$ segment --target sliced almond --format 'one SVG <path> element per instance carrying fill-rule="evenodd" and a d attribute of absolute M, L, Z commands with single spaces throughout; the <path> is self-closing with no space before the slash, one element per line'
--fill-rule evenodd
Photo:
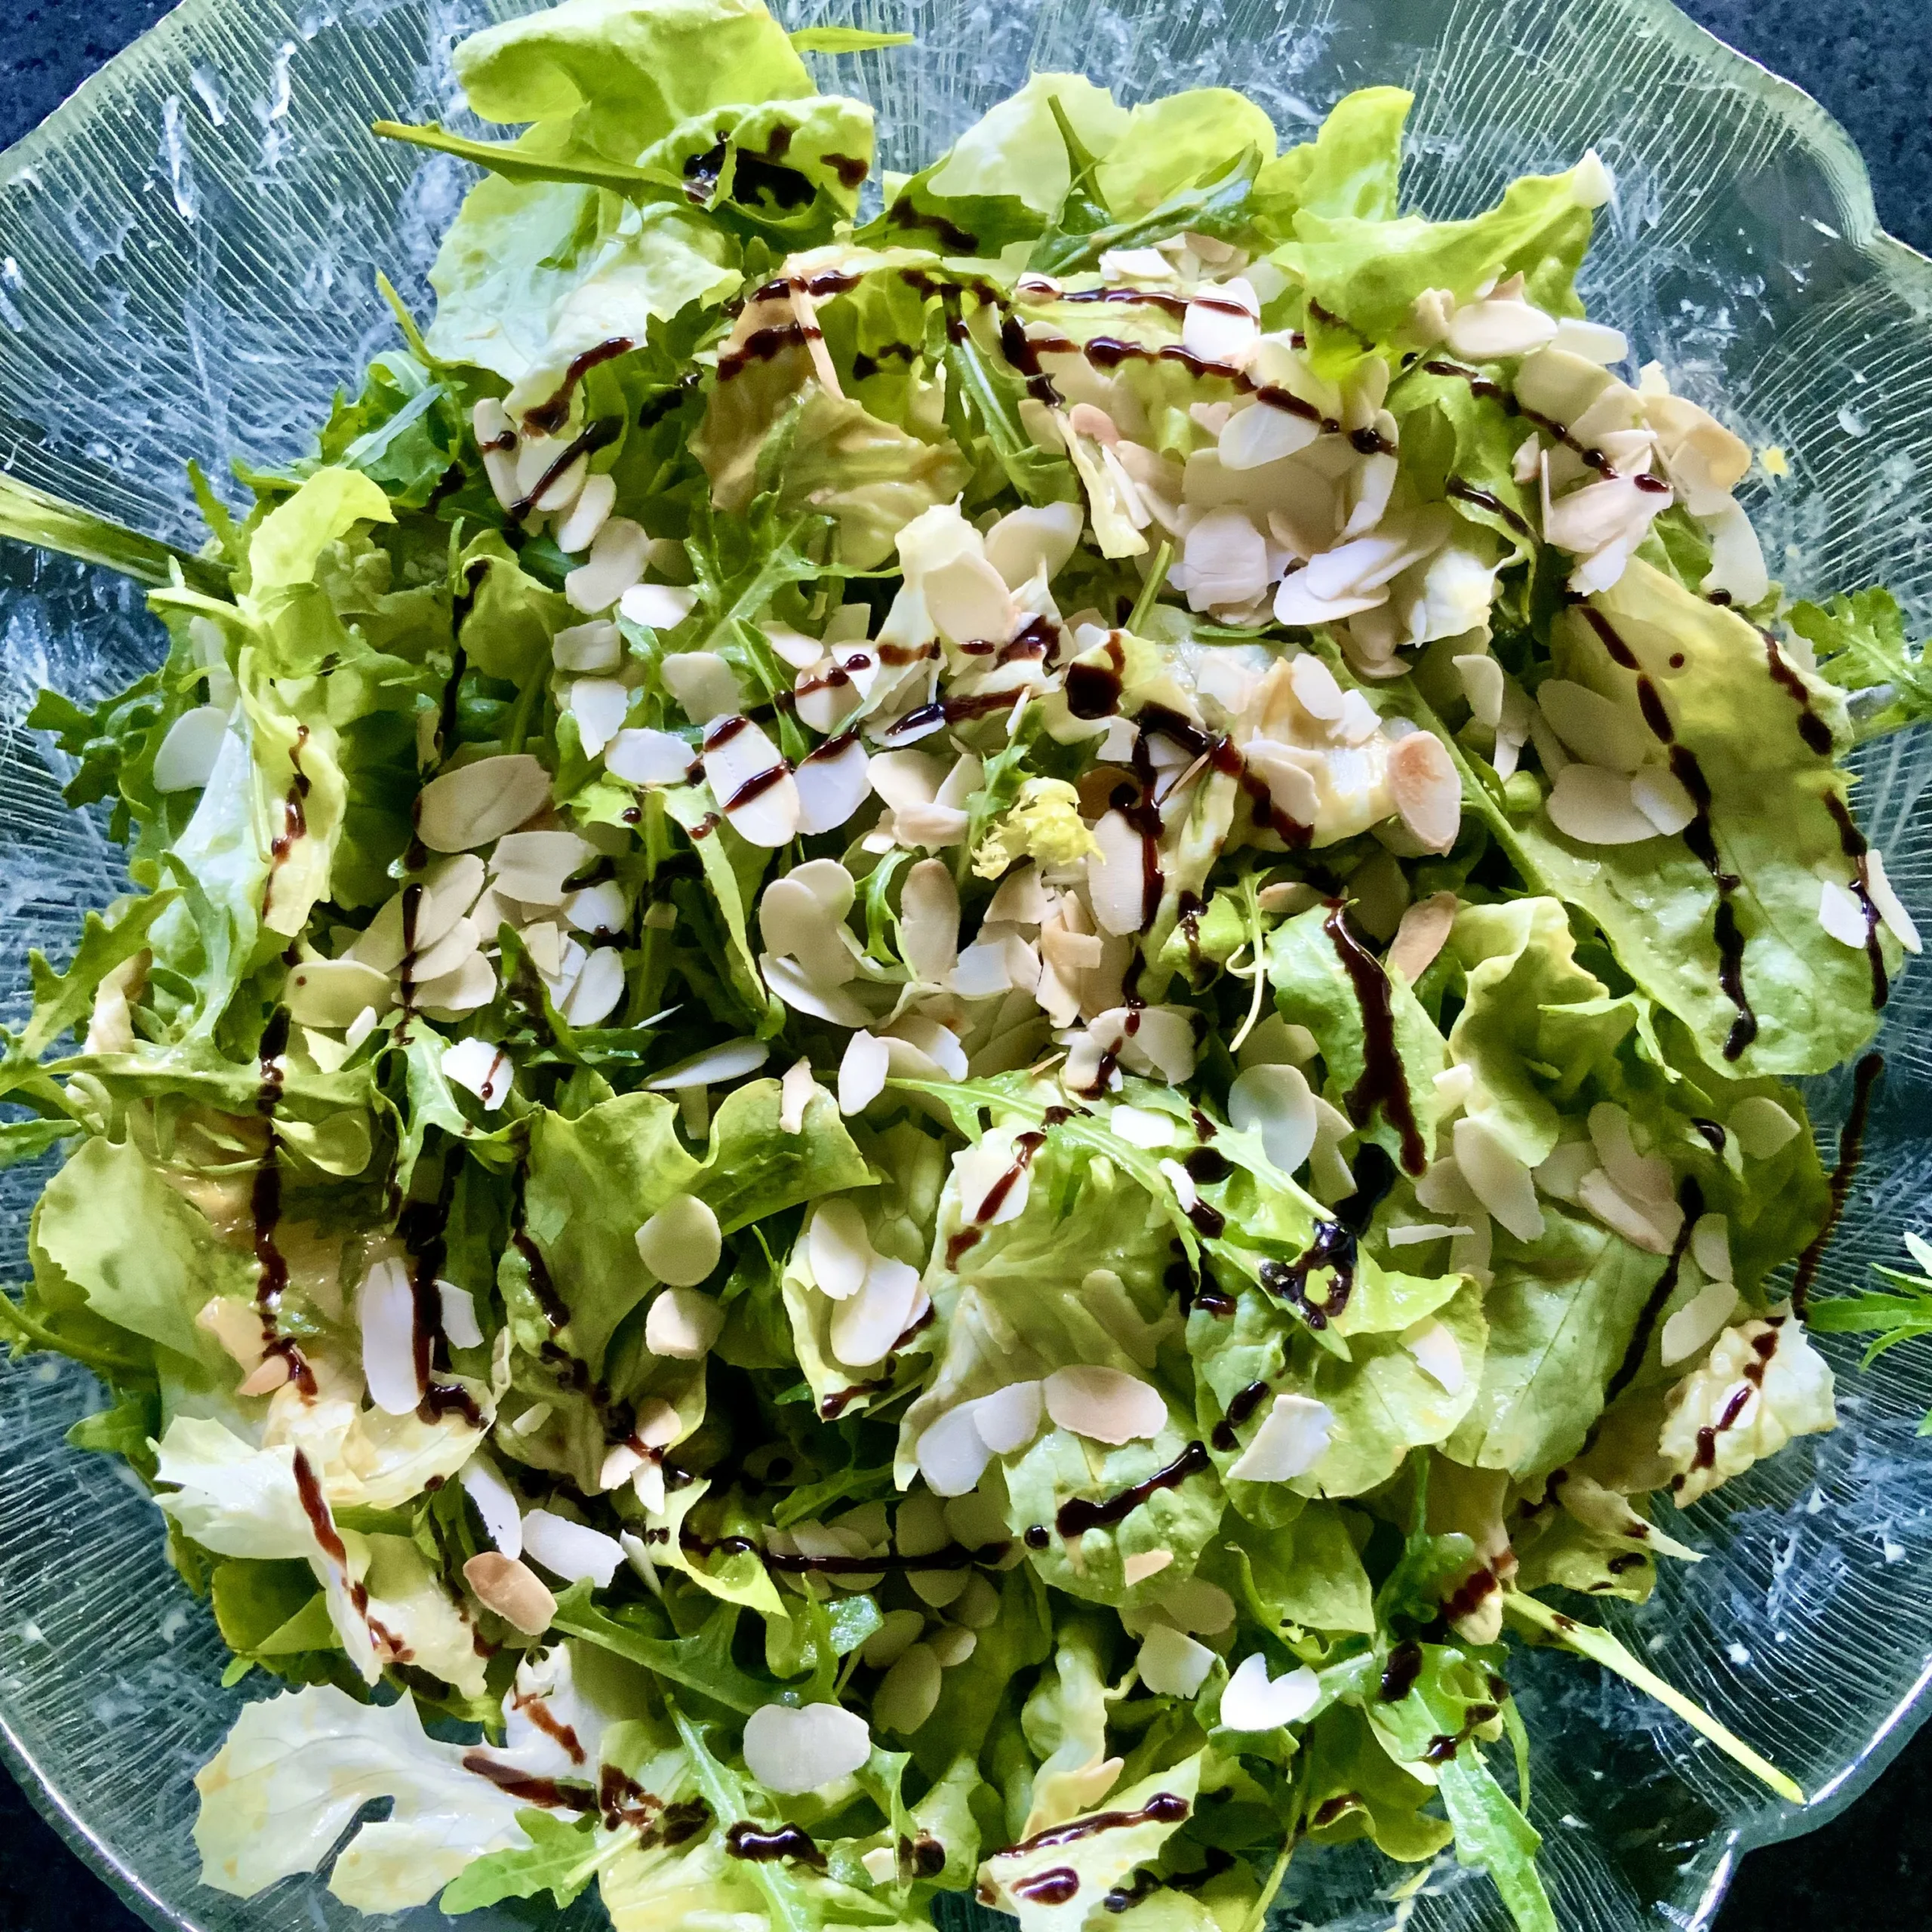
<path fill-rule="evenodd" d="M 652 1355 L 673 1359 L 695 1361 L 703 1358 L 715 1343 L 724 1324 L 724 1312 L 714 1298 L 689 1288 L 667 1287 L 652 1300 L 647 1312 L 645 1332 L 645 1346 Z"/>
<path fill-rule="evenodd" d="M 696 603 L 696 592 L 691 589 L 669 585 L 636 583 L 623 593 L 620 603 L 620 614 L 627 621 L 661 633 L 675 628 L 688 617 Z"/>
<path fill-rule="evenodd" d="M 891 1050 L 886 1044 L 863 1029 L 850 1036 L 843 1054 L 838 1074 L 838 1099 L 841 1113 L 849 1115 L 861 1112 L 882 1092 L 891 1069 Z"/>
<path fill-rule="evenodd" d="M 647 1091 L 675 1092 L 689 1087 L 724 1084 L 749 1076 L 764 1065 L 770 1054 L 768 1043 L 750 1038 L 740 1038 L 708 1048 L 654 1075 L 643 1084 Z"/>
<path fill-rule="evenodd" d="M 390 998 L 388 976 L 353 958 L 303 961 L 291 969 L 284 984 L 283 1000 L 291 1018 L 301 1026 L 334 1029 L 348 1026 L 366 1007 L 385 1007 Z"/>
<path fill-rule="evenodd" d="M 502 894 L 527 906 L 558 906 L 564 896 L 564 881 L 571 873 L 584 866 L 594 856 L 593 848 L 574 831 L 549 829 L 509 833 L 499 840 L 489 861 L 490 872 Z"/>
<path fill-rule="evenodd" d="M 622 955 L 616 947 L 598 947 L 590 949 L 558 1008 L 561 1017 L 574 1028 L 596 1027 L 614 1011 L 623 996 L 626 984 Z"/>
<path fill-rule="evenodd" d="M 1414 903 L 1404 912 L 1386 956 L 1386 964 L 1413 986 L 1439 954 L 1454 927 L 1460 905 L 1455 892 L 1445 891 Z"/>
<path fill-rule="evenodd" d="M 1078 546 L 1085 519 L 1079 504 L 1058 503 L 1041 506 L 1022 508 L 1003 516 L 987 531 L 985 539 L 985 555 L 1009 589 L 1017 592 L 1041 572 L 1049 582 L 1070 559 Z"/>
<path fill-rule="evenodd" d="M 515 1558 L 521 1555 L 521 1512 L 516 1497 L 488 1457 L 480 1454 L 472 1457 L 460 1472 L 459 1481 L 481 1518 L 486 1533 L 504 1557 Z"/>
<path fill-rule="evenodd" d="M 1454 1333 L 1444 1323 L 1432 1317 L 1418 1323 L 1401 1334 L 1401 1345 L 1414 1358 L 1419 1366 L 1452 1398 L 1460 1394 L 1466 1385 L 1466 1377 L 1462 1349 Z"/>
<path fill-rule="evenodd" d="M 1495 1131 L 1481 1120 L 1466 1115 L 1456 1121 L 1452 1131 L 1456 1161 L 1465 1180 L 1482 1206 L 1520 1241 L 1534 1241 L 1544 1232 L 1544 1217 L 1537 1201 L 1531 1170 L 1506 1146 Z"/>
<path fill-rule="evenodd" d="M 1011 1383 L 971 1404 L 974 1420 L 982 1439 L 993 1454 L 1012 1454 L 1029 1444 L 1039 1432 L 1044 1411 L 1043 1386 L 1037 1380 Z"/>
<path fill-rule="evenodd" d="M 538 1636 L 549 1628 L 556 1610 L 556 1597 L 524 1562 L 495 1550 L 472 1556 L 464 1565 L 464 1576 L 477 1600 L 525 1635 Z"/>
<path fill-rule="evenodd" d="M 1014 1221 L 1023 1212 L 1030 1193 L 1032 1164 L 1016 1152 L 1013 1134 L 1002 1129 L 989 1131 L 980 1142 L 955 1154 L 952 1161 L 962 1222 L 984 1226 L 999 1225 Z"/>
<path fill-rule="evenodd" d="M 660 661 L 660 673 L 666 689 L 694 724 L 709 726 L 715 720 L 734 715 L 743 703 L 743 689 L 738 676 L 729 662 L 715 652 L 694 651 L 666 655 Z"/>
<path fill-rule="evenodd" d="M 1257 1652 L 1242 1660 L 1233 1671 L 1221 1695 L 1218 1720 L 1223 1728 L 1251 1733 L 1277 1729 L 1306 1718 L 1321 1698 L 1321 1682 L 1315 1672 L 1306 1665 L 1292 1668 L 1271 1681 L 1264 1657 Z"/>
<path fill-rule="evenodd" d="M 1156 1694 L 1189 1700 L 1197 1694 L 1217 1660 L 1215 1652 L 1195 1639 L 1162 1624 L 1149 1629 L 1136 1661 L 1142 1684 Z"/>
<path fill-rule="evenodd" d="M 1869 850 L 1865 860 L 1867 891 L 1884 923 L 1907 952 L 1917 955 L 1923 949 L 1918 929 L 1887 876 L 1881 854 L 1875 845 Z"/>
<path fill-rule="evenodd" d="M 614 669 L 622 661 L 623 647 L 621 635 L 614 623 L 599 620 L 557 632 L 552 641 L 552 659 L 558 669 L 567 672 L 592 673 Z"/>
<path fill-rule="evenodd" d="M 1553 678 L 1537 688 L 1537 702 L 1540 712 L 1569 752 L 1583 762 L 1628 774 L 1635 772 L 1653 752 L 1654 741 L 1641 721 L 1603 694 L 1580 683 Z"/>
<path fill-rule="evenodd" d="M 975 1489 L 992 1455 L 978 1427 L 971 1404 L 960 1404 L 930 1423 L 917 1438 L 914 1451 L 921 1475 L 934 1495 L 947 1497 L 961 1496 Z"/>
<path fill-rule="evenodd" d="M 611 678 L 586 677 L 576 679 L 569 687 L 565 707 L 577 724 L 580 740 L 586 757 L 597 758 L 622 728 L 630 699 L 630 692 L 622 683 Z"/>
<path fill-rule="evenodd" d="M 1044 1380 L 1042 1392 L 1047 1413 L 1057 1426 L 1093 1441 L 1117 1444 L 1158 1435 L 1168 1422 L 1165 1398 L 1150 1384 L 1123 1371 L 1098 1365 L 1082 1365 L 1056 1370 Z"/>
<path fill-rule="evenodd" d="M 967 550 L 924 574 L 921 587 L 928 615 L 942 639 L 954 647 L 976 641 L 1004 643 L 1012 632 L 1014 616 L 1011 595 L 1000 572 L 983 555 Z"/>
<path fill-rule="evenodd" d="M 1518 358 L 1552 343 L 1558 331 L 1556 319 L 1520 300 L 1491 299 L 1462 304 L 1449 318 L 1446 340 L 1452 355 L 1471 361 L 1487 361 Z"/>
<path fill-rule="evenodd" d="M 229 728 L 229 712 L 214 706 L 202 706 L 184 712 L 171 724 L 154 757 L 151 779 L 155 791 L 169 794 L 205 787 L 214 771 Z"/>
<path fill-rule="evenodd" d="M 1682 1224 L 1683 1212 L 1675 1201 L 1659 1202 L 1634 1198 L 1620 1188 L 1610 1174 L 1600 1167 L 1586 1171 L 1577 1185 L 1577 1203 L 1632 1245 L 1647 1253 L 1667 1255 L 1671 1252 Z"/>
<path fill-rule="evenodd" d="M 466 852 L 494 842 L 540 811 L 549 801 L 551 778 L 540 763 L 528 754 L 516 753 L 487 757 L 442 773 L 425 786 L 416 803 L 417 835 L 430 851 L 445 853 Z"/>
<path fill-rule="evenodd" d="M 1684 830 L 1698 816 L 1696 804 L 1686 786 L 1669 771 L 1661 766 L 1647 766 L 1638 771 L 1631 779 L 1632 801 L 1660 834 L 1672 836 Z"/>
<path fill-rule="evenodd" d="M 862 1212 L 857 1202 L 847 1196 L 835 1196 L 821 1201 L 815 1208 L 805 1232 L 806 1254 L 817 1287 L 833 1300 L 843 1301 L 859 1293 L 865 1284 L 867 1272 L 877 1257 Z"/>
<path fill-rule="evenodd" d="M 415 990 L 416 1009 L 432 1019 L 457 1020 L 488 1004 L 495 995 L 497 982 L 494 966 L 481 952 L 472 951 L 457 968 L 441 977 L 419 985 Z"/>
<path fill-rule="evenodd" d="M 1630 779 L 1621 774 L 1593 765 L 1571 763 L 1557 774 L 1554 786 L 1546 801 L 1546 811 L 1558 831 L 1583 844 L 1614 845 L 1635 843 L 1660 835 L 1657 827 L 1635 804 Z"/>
<path fill-rule="evenodd" d="M 698 752 L 688 741 L 673 733 L 651 728 L 635 728 L 619 731 L 605 749 L 605 768 L 612 775 L 633 784 L 665 786 L 685 783 L 698 761 Z"/>
<path fill-rule="evenodd" d="M 609 473 L 600 472 L 587 475 L 568 514 L 558 521 L 553 534 L 558 548 L 568 555 L 577 555 L 588 549 L 611 515 L 616 498 L 615 478 Z"/>
<path fill-rule="evenodd" d="M 506 1051 L 496 1043 L 472 1036 L 456 1042 L 443 1052 L 440 1066 L 445 1078 L 475 1095 L 487 1112 L 500 1108 L 514 1083 L 514 1068 Z"/>
<path fill-rule="evenodd" d="M 1734 1106 L 1725 1123 L 1748 1158 L 1759 1159 L 1771 1158 L 1800 1132 L 1799 1124 L 1789 1112 L 1768 1096 L 1749 1096 Z"/>
<path fill-rule="evenodd" d="M 425 1392 L 417 1371 L 417 1348 L 414 1291 L 407 1265 L 399 1259 L 385 1257 L 375 1261 L 365 1276 L 356 1297 L 356 1316 L 361 1334 L 361 1364 L 371 1402 L 385 1414 L 398 1416 L 413 1414 Z"/>
<path fill-rule="evenodd" d="M 1709 1281 L 1692 1300 L 1674 1312 L 1663 1324 L 1660 1339 L 1660 1360 L 1664 1367 L 1672 1367 L 1699 1353 L 1727 1326 L 1737 1307 L 1739 1298 L 1734 1284 L 1727 1279 Z"/>
<path fill-rule="evenodd" d="M 918 981 L 930 986 L 943 984 L 957 963 L 960 907 L 951 868 L 940 860 L 927 859 L 915 863 L 908 873 L 903 888 L 900 926 L 900 943 L 906 963 Z"/>
<path fill-rule="evenodd" d="M 1312 1470 L 1326 1452 L 1335 1417 L 1325 1404 L 1297 1393 L 1278 1394 L 1248 1447 L 1229 1469 L 1229 1476 L 1239 1481 L 1292 1481 Z"/>
<path fill-rule="evenodd" d="M 1418 730 L 1398 740 L 1388 756 L 1388 777 L 1390 794 L 1407 830 L 1429 851 L 1446 854 L 1454 844 L 1462 823 L 1460 780 L 1449 753 L 1432 732 Z"/>
<path fill-rule="evenodd" d="M 834 1357 L 845 1367 L 858 1370 L 870 1368 L 884 1360 L 914 1317 L 915 1303 L 921 1291 L 918 1271 L 895 1258 L 875 1255 L 859 1293 L 838 1303 L 833 1312 L 829 1335 Z"/>
<path fill-rule="evenodd" d="M 797 767 L 793 779 L 798 800 L 798 830 L 807 835 L 829 832 L 843 826 L 864 803 L 872 789 L 866 752 L 857 737 L 829 740 L 807 755 Z"/>
<path fill-rule="evenodd" d="M 618 1565 L 624 1561 L 623 1549 L 614 1539 L 587 1525 L 540 1508 L 527 1512 L 522 1520 L 525 1556 L 569 1583 L 590 1580 L 599 1589 L 608 1588 Z"/>
<path fill-rule="evenodd" d="M 800 814 L 799 797 L 789 766 L 758 724 L 738 714 L 718 720 L 708 727 L 703 742 L 706 775 L 713 794 L 734 829 L 749 843 L 772 849 L 788 843 L 798 831 Z"/>
<path fill-rule="evenodd" d="M 1827 935 L 1845 946 L 1863 951 L 1869 938 L 1868 921 L 1863 905 L 1850 888 L 1831 879 L 1820 882 L 1818 921 Z"/>
<path fill-rule="evenodd" d="M 638 1252 L 646 1266 L 659 1281 L 673 1287 L 694 1287 L 706 1280 L 716 1268 L 721 1254 L 721 1233 L 717 1217 L 709 1204 L 694 1195 L 684 1194 L 674 1196 L 638 1229 L 635 1238 Z"/>
<path fill-rule="evenodd" d="M 650 555 L 651 541 L 642 527 L 630 519 L 611 515 L 601 526 L 592 541 L 586 561 L 565 577 L 565 595 L 574 609 L 589 615 L 607 611 L 639 583 Z"/>
<path fill-rule="evenodd" d="M 1699 1218 L 1693 1229 L 1691 1252 L 1699 1269 L 1709 1281 L 1730 1281 L 1733 1278 L 1733 1260 L 1729 1248 L 1728 1217 L 1722 1214 L 1707 1213 Z"/>

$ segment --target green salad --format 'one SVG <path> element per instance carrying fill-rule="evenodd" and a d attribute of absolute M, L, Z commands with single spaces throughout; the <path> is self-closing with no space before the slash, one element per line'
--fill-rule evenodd
<path fill-rule="evenodd" d="M 1932 688 L 1884 592 L 1793 605 L 1736 499 L 1754 452 L 1579 303 L 1574 282 L 1614 180 L 1594 154 L 1456 222 L 1401 211 L 1401 91 L 1354 93 L 1294 146 L 1240 93 L 1201 88 L 1127 108 L 1078 75 L 1038 74 L 916 175 L 875 179 L 870 108 L 816 89 L 803 58 L 889 44 L 855 29 L 785 33 L 755 0 L 568 0 L 457 49 L 468 106 L 513 139 L 380 123 L 373 134 L 480 165 L 438 257 L 426 328 L 385 286 L 401 333 L 288 468 L 241 471 L 245 518 L 196 476 L 210 537 L 192 557 L 6 484 L 0 528 L 145 580 L 166 661 L 94 708 L 49 692 L 32 715 L 128 850 L 130 892 L 96 915 L 5 1046 L 6 1156 L 58 1152 L 0 1334 L 91 1364 L 114 1392 L 73 1439 L 132 1465 L 251 1697 L 197 1782 L 205 1882 L 246 1896 L 303 1872 L 368 1912 L 599 1893 L 618 1932 L 922 1927 L 949 1891 L 1017 1915 L 1026 1931 L 1254 1932 L 1294 1858 L 1365 1838 L 1420 1882 L 1440 1854 L 1487 1872 L 1522 1932 L 1556 1924 L 1537 1862 L 1512 1644 L 1554 1644 L 1642 1684 L 1792 1799 L 1797 1787 L 1655 1676 L 1585 1612 L 1698 1556 L 1694 1503 L 1795 1437 L 1834 1426 L 1832 1377 L 1801 1318 L 1833 1198 L 1796 1088 L 1864 1050 L 1916 932 L 1851 812 L 1850 750 L 1932 712 Z"/>

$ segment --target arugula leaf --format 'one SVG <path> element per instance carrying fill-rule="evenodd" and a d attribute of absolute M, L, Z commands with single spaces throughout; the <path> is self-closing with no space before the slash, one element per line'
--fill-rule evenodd
<path fill-rule="evenodd" d="M 532 1806 L 518 1811 L 515 1820 L 530 1844 L 487 1854 L 470 1863 L 442 1891 L 437 1904 L 442 1912 L 458 1915 L 498 1903 L 506 1898 L 531 1898 L 547 1890 L 559 1912 L 570 1906 L 597 1875 L 601 1862 L 626 1842 L 623 1837 L 600 1850 L 594 1814 L 568 1820 Z"/>
<path fill-rule="evenodd" d="M 1932 1243 L 1908 1230 L 1903 1239 L 1921 1269 L 1918 1274 L 1875 1263 L 1872 1272 L 1891 1286 L 1894 1292 L 1838 1295 L 1810 1302 L 1804 1313 L 1807 1327 L 1818 1333 L 1872 1334 L 1875 1338 L 1866 1349 L 1861 1365 L 1868 1369 L 1886 1352 L 1903 1343 L 1932 1334 Z M 1932 1410 L 1929 1410 L 1918 1433 L 1932 1435 Z"/>
<path fill-rule="evenodd" d="M 738 1665 L 731 1652 L 742 1607 L 721 1601 L 697 1632 L 681 1638 L 654 1634 L 663 1626 L 663 1613 L 654 1605 L 635 1604 L 608 1614 L 593 1605 L 592 1586 L 585 1580 L 560 1595 L 552 1626 L 644 1666 L 660 1677 L 743 1716 L 773 1700 L 774 1687 L 750 1675 Z"/>
<path fill-rule="evenodd" d="M 1819 672 L 1845 691 L 1875 694 L 1879 702 L 1854 707 L 1854 734 L 1863 740 L 1932 718 L 1932 663 L 1908 641 L 1903 610 L 1890 592 L 1875 586 L 1851 594 L 1835 595 L 1826 607 L 1803 601 L 1792 607 L 1786 618 L 1792 630 L 1812 645 Z"/>

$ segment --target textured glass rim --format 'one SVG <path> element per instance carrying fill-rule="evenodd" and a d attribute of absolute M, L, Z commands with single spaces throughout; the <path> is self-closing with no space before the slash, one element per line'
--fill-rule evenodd
<path fill-rule="evenodd" d="M 1869 173 L 1860 151 L 1843 126 L 1811 95 L 1691 19 L 1669 0 L 1617 0 L 1636 27 L 1660 35 L 1730 85 L 1750 93 L 1783 121 L 1826 180 L 1847 225 L 1844 237 L 1921 321 L 1932 325 L 1932 260 L 1886 231 L 1878 220 Z M 1801 1807 L 1783 1805 L 1724 1826 L 1712 1840 L 1715 1854 L 1703 1893 L 1681 1924 L 1689 1932 L 1708 1932 L 1745 1854 L 1801 1838 L 1832 1822 L 1870 1789 L 1932 1714 L 1932 1659 L 1906 1692 L 1876 1723 L 1857 1755 Z M 66 1847 L 134 1914 L 158 1932 L 200 1932 L 196 1918 L 172 1908 L 101 1840 L 28 1750 L 0 1698 L 0 1762 Z M 185 0 L 91 74 L 42 121 L 0 153 L 0 171 L 17 172 L 58 138 L 62 123 L 78 105 L 115 90 L 122 70 L 143 57 L 143 49 L 174 39 L 232 0 Z M 549 0 L 512 0 L 509 12 L 534 11 Z"/>

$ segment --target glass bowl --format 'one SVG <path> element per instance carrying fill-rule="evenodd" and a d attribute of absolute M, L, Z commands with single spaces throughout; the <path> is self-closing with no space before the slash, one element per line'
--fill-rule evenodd
<path fill-rule="evenodd" d="M 1924 628 L 1932 617 L 1932 530 L 1921 509 L 1932 446 L 1932 265 L 1880 232 L 1856 152 L 1814 103 L 1712 40 L 1662 0 L 800 0 L 788 15 L 915 31 L 916 48 L 821 62 L 826 80 L 877 104 L 885 162 L 909 169 L 1036 68 L 1078 68 L 1128 100 L 1199 83 L 1241 86 L 1295 139 L 1346 88 L 1398 81 L 1417 92 L 1408 198 L 1436 216 L 1473 211 L 1514 174 L 1561 166 L 1594 144 L 1619 178 L 1584 280 L 1590 306 L 1758 445 L 1787 451 L 1789 475 L 1752 486 L 1773 573 L 1804 594 L 1888 581 Z M 156 535 L 196 541 L 184 461 L 225 478 L 232 457 L 289 457 L 393 327 L 373 287 L 379 267 L 426 309 L 423 274 L 465 171 L 369 138 L 368 122 L 448 111 L 451 45 L 526 0 L 188 0 L 0 161 L 0 465 Z M 1669 1568 L 1651 1604 L 1609 1618 L 1655 1666 L 1780 1761 L 1814 1795 L 1801 1809 L 1770 1800 L 1659 1709 L 1569 1658 L 1531 1655 L 1520 1666 L 1547 1875 L 1567 1932 L 1706 1925 L 1743 1850 L 1817 1824 L 1873 1779 L 1924 1714 L 1932 1642 L 1932 1442 L 1914 1432 L 1932 1392 L 1932 1352 L 1900 1351 L 1867 1377 L 1844 1338 L 1823 1338 L 1841 1376 L 1842 1428 L 1797 1444 L 1673 1524 L 1709 1560 Z M 346 1927 L 357 1918 L 310 1879 L 245 1903 L 198 1886 L 191 1779 L 255 1684 L 225 1691 L 212 1622 L 165 1565 L 158 1514 L 112 1463 L 64 1447 L 66 1427 L 99 1400 L 92 1379 L 71 1364 L 34 1358 L 0 1368 L 0 1748 L 76 1849 L 158 1927 Z M 82 912 L 115 889 L 118 862 L 98 822 L 62 805 L 55 754 L 19 724 L 41 683 L 91 696 L 154 661 L 160 637 L 134 591 L 100 571 L 0 546 L 0 980 L 20 1017 L 29 947 L 69 948 Z M 1886 1017 L 1887 1076 L 1821 1293 L 1857 1283 L 1870 1260 L 1891 1258 L 1932 1169 L 1932 971 L 1909 973 Z M 1932 907 L 1932 740 L 1884 742 L 1864 758 L 1859 804 L 1909 903 Z M 1297 1861 L 1281 1915 L 1336 1930 L 1399 1924 L 1389 1866 L 1355 1850 Z M 1494 1893 L 1446 1860 L 1429 1874 L 1407 1923 L 1417 1930 L 1499 1924 Z M 42 1170 L 0 1176 L 14 1268 Z M 1850 1091 L 1844 1075 L 1813 1084 L 1815 1116 L 1833 1138 Z M 506 1907 L 478 1927 L 534 1924 L 542 1913 Z"/>

